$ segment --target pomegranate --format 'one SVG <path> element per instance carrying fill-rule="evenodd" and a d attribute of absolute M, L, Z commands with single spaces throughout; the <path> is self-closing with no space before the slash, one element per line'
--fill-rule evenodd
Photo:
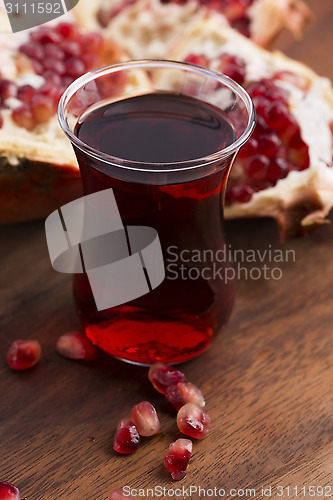
<path fill-rule="evenodd" d="M 196 404 L 201 407 L 205 407 L 205 401 L 202 393 L 198 387 L 193 384 L 189 382 L 180 382 L 176 384 L 168 386 L 166 390 L 165 396 L 168 401 L 178 410 L 187 403 L 191 402 Z"/>

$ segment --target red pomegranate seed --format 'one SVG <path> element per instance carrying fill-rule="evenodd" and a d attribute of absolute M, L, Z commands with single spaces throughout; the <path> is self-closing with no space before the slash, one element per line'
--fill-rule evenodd
<path fill-rule="evenodd" d="M 266 180 L 273 183 L 274 184 L 280 179 L 285 178 L 288 174 L 289 170 L 289 166 L 287 161 L 284 159 L 279 157 L 272 160 L 267 171 Z"/>
<path fill-rule="evenodd" d="M 258 143 L 259 148 L 258 148 L 262 154 L 271 158 L 276 156 L 281 146 L 281 141 L 278 136 L 274 133 L 269 133 L 271 134 L 265 134 L 259 137 L 259 145 Z"/>
<path fill-rule="evenodd" d="M 97 352 L 95 347 L 90 341 L 83 333 L 77 332 L 70 332 L 63 335 L 58 338 L 56 346 L 56 349 L 59 354 L 67 358 L 72 359 L 78 359 L 88 361 L 94 360 L 97 356 Z"/>
<path fill-rule="evenodd" d="M 206 67 L 209 65 L 209 61 L 207 57 L 205 55 L 201 54 L 190 54 L 185 58 L 185 62 L 202 66 Z"/>
<path fill-rule="evenodd" d="M 43 45 L 50 43 L 56 44 L 60 44 L 61 38 L 55 29 L 51 28 L 42 27 L 30 33 L 30 39 L 35 42 L 39 43 Z"/>
<path fill-rule="evenodd" d="M 95 54 L 100 52 L 103 46 L 103 36 L 98 33 L 87 33 L 89 34 L 84 34 L 79 37 L 78 41 L 81 46 L 83 55 L 84 54 Z"/>
<path fill-rule="evenodd" d="M 62 80 L 59 74 L 51 70 L 45 70 L 42 75 L 45 80 L 49 83 L 57 87 L 60 87 L 62 84 Z"/>
<path fill-rule="evenodd" d="M 7 361 L 9 366 L 14 370 L 25 370 L 35 365 L 39 360 L 41 356 L 41 347 L 38 341 L 34 340 L 15 340 L 12 344 L 8 351 L 7 356 Z"/>
<path fill-rule="evenodd" d="M 246 66 L 244 60 L 237 56 L 225 53 L 219 57 L 218 70 L 219 71 L 225 74 L 240 84 L 243 84 L 245 77 L 245 70 Z"/>
<path fill-rule="evenodd" d="M 267 123 L 270 128 L 277 131 L 283 131 L 289 123 L 290 119 L 290 114 L 287 106 L 278 102 L 274 103 L 274 101 L 267 109 L 265 114 L 263 117 Z"/>
<path fill-rule="evenodd" d="M 31 103 L 31 108 L 34 119 L 36 124 L 41 124 L 46 123 L 53 117 L 54 113 L 54 104 L 52 98 L 48 96 L 44 95 L 37 95 L 32 98 Z"/>
<path fill-rule="evenodd" d="M 240 158 L 247 158 L 257 153 L 258 147 L 258 141 L 255 137 L 251 137 L 241 148 L 238 154 L 239 159 Z"/>
<path fill-rule="evenodd" d="M 0 500 L 21 500 L 19 489 L 13 485 L 7 482 L 1 481 L 0 484 Z"/>
<path fill-rule="evenodd" d="M 250 37 L 250 20 L 248 17 L 244 17 L 242 18 L 241 18 L 231 22 L 231 26 L 242 34 L 243 36 Z"/>
<path fill-rule="evenodd" d="M 246 173 L 252 180 L 257 181 L 261 181 L 266 178 L 267 170 L 269 166 L 269 159 L 261 154 L 257 154 L 250 158 L 245 165 L 244 169 Z"/>
<path fill-rule="evenodd" d="M 0 113 L 0 128 L 2 128 L 3 124 L 3 117 Z"/>
<path fill-rule="evenodd" d="M 120 489 L 112 491 L 108 497 L 108 500 L 124 500 L 128 499 L 131 500 L 135 500 L 135 497 L 132 496 Z"/>
<path fill-rule="evenodd" d="M 38 75 L 42 74 L 43 70 L 43 66 L 40 61 L 34 60 L 32 62 L 32 68 L 34 69 L 35 73 L 40 74 Z"/>
<path fill-rule="evenodd" d="M 246 3 L 241 0 L 234 0 L 227 3 L 226 4 L 224 9 L 223 10 L 225 15 L 229 21 L 234 21 L 239 19 L 243 17 L 245 17 L 248 5 Z"/>
<path fill-rule="evenodd" d="M 79 59 L 75 58 L 68 58 L 65 63 L 66 67 L 66 72 L 65 70 L 66 75 L 76 78 L 82 75 L 85 71 L 85 66 L 83 62 Z"/>
<path fill-rule="evenodd" d="M 30 108 L 27 104 L 23 104 L 23 105 L 18 107 L 13 110 L 11 115 L 12 119 L 17 126 L 24 128 L 29 131 L 33 130 L 35 126 L 35 121 L 32 112 Z"/>
<path fill-rule="evenodd" d="M 100 65 L 101 67 L 101 62 L 99 57 L 95 54 L 87 53 L 81 56 L 81 61 L 82 61 L 84 65 L 86 70 L 97 69 Z"/>
<path fill-rule="evenodd" d="M 141 436 L 151 436 L 157 433 L 160 428 L 160 424 L 157 413 L 154 407 L 149 401 L 144 401 L 137 404 L 132 408 L 130 416 L 131 421 L 133 422 Z"/>
<path fill-rule="evenodd" d="M 78 38 L 79 32 L 78 28 L 73 24 L 68 23 L 64 22 L 60 22 L 62 23 L 58 23 L 55 27 L 55 31 L 64 39 L 68 39 L 73 40 Z"/>
<path fill-rule="evenodd" d="M 160 362 L 158 362 L 151 366 L 148 373 L 148 377 L 150 381 L 156 390 L 164 395 L 168 386 L 176 384 L 179 382 L 185 382 L 185 375 L 181 372 L 170 366 Z"/>
<path fill-rule="evenodd" d="M 310 80 L 304 76 L 303 75 L 299 75 L 290 71 L 286 70 L 282 70 L 284 71 L 280 71 L 274 75 L 274 78 L 278 80 L 286 81 L 291 83 L 302 90 L 306 90 L 308 89 L 310 84 Z"/>
<path fill-rule="evenodd" d="M 177 424 L 180 432 L 193 438 L 200 439 L 204 438 L 207 434 L 209 430 L 210 424 L 210 418 L 208 414 L 202 408 L 197 405 L 193 403 L 188 403 L 183 406 L 179 409 L 177 416 Z"/>
<path fill-rule="evenodd" d="M 36 93 L 36 92 L 35 88 L 30 85 L 26 84 L 28 85 L 24 85 L 18 88 L 17 97 L 19 100 L 27 104 L 28 103 L 30 102 L 32 98 Z"/>
<path fill-rule="evenodd" d="M 12 97 L 16 97 L 17 95 L 17 85 L 13 82 L 9 80 L 5 79 L 3 79 L 0 83 L 0 98 L 2 103 L 7 99 Z"/>
<path fill-rule="evenodd" d="M 194 403 L 201 407 L 205 407 L 205 401 L 202 393 L 198 387 L 193 384 L 189 382 L 179 382 L 178 384 L 167 387 L 165 395 L 166 399 L 178 410 L 183 406 L 188 403 Z"/>
<path fill-rule="evenodd" d="M 114 450 L 122 454 L 130 454 L 136 451 L 139 445 L 140 441 L 140 437 L 139 433 L 137 429 L 131 420 L 127 419 L 122 419 L 119 423 L 114 439 L 113 446 Z"/>
<path fill-rule="evenodd" d="M 46 44 L 44 48 L 45 53 L 45 57 L 49 57 L 53 59 L 59 60 L 63 60 L 65 57 L 65 55 L 63 51 L 59 45 L 51 44 Z"/>
<path fill-rule="evenodd" d="M 79 43 L 75 41 L 67 40 L 63 40 L 65 41 L 61 42 L 60 47 L 67 58 L 68 57 L 72 57 L 76 58 L 81 56 L 81 47 Z"/>
<path fill-rule="evenodd" d="M 39 61 L 43 60 L 45 54 L 43 46 L 39 43 L 31 41 L 29 41 L 19 47 L 19 51 L 27 56 L 31 59 Z"/>
<path fill-rule="evenodd" d="M 187 439 L 180 438 L 174 442 L 169 445 L 169 449 L 166 455 L 164 460 L 164 464 L 168 472 L 170 473 L 173 480 L 179 480 L 183 479 L 186 475 L 188 466 L 192 452 L 193 445 L 191 441 Z"/>
<path fill-rule="evenodd" d="M 49 58 L 49 59 L 44 60 L 43 65 L 44 70 L 51 70 L 60 75 L 64 75 L 66 71 L 66 67 L 64 62 L 60 60 L 54 59 Z"/>
<path fill-rule="evenodd" d="M 233 186 L 227 190 L 227 195 L 226 200 L 229 202 L 236 202 L 245 203 L 251 200 L 252 196 L 255 191 L 253 187 L 248 184 L 245 183 Z"/>

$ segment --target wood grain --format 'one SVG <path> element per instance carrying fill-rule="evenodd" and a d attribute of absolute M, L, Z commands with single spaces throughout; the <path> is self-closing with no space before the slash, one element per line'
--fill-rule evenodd
<path fill-rule="evenodd" d="M 110 490 L 128 485 L 133 488 L 175 487 L 161 464 L 169 443 L 180 436 L 175 423 L 175 415 L 160 395 L 156 393 L 147 381 L 147 370 L 119 362 L 102 353 L 94 363 L 71 362 L 57 355 L 54 344 L 60 334 L 79 327 L 71 295 L 71 277 L 57 273 L 50 266 L 45 239 L 43 221 L 1 228 L 0 342 L 2 355 L 0 359 L 0 479 L 14 482 L 27 500 L 106 500 Z M 233 497 L 243 499 L 247 488 L 256 490 L 256 498 L 262 498 L 261 488 L 272 486 L 272 498 L 313 498 L 306 489 L 305 495 L 295 495 L 294 487 L 331 485 L 333 494 L 333 342 L 332 330 L 333 310 L 333 225 L 325 226 L 308 238 L 291 240 L 283 246 L 279 243 L 275 223 L 269 219 L 227 222 L 228 238 L 234 249 L 282 249 L 295 251 L 295 261 L 279 263 L 283 273 L 281 280 L 239 280 L 236 305 L 229 325 L 210 351 L 193 361 L 181 366 L 190 380 L 201 388 L 206 397 L 208 411 L 212 419 L 212 430 L 202 442 L 195 442 L 188 477 L 176 486 L 209 488 L 244 489 Z M 316 13 L 316 19 L 301 42 L 295 42 L 286 34 L 273 43 L 333 79 L 332 46 L 333 4 L 324 0 L 310 0 L 309 4 Z M 113 434 L 120 418 L 128 416 L 132 406 L 144 398 L 150 400 L 159 410 L 162 431 L 152 439 L 145 438 L 138 452 L 128 457 L 117 456 L 112 449 Z M 23 373 L 14 373 L 6 366 L 5 353 L 15 338 L 37 338 L 43 346 L 43 359 L 35 368 Z M 278 486 L 285 488 L 283 497 L 278 496 Z M 190 498 L 204 498 L 196 492 Z M 273 266 L 266 259 L 262 265 Z M 209 498 L 225 498 L 218 494 Z M 248 273 L 252 264 L 246 263 Z"/>

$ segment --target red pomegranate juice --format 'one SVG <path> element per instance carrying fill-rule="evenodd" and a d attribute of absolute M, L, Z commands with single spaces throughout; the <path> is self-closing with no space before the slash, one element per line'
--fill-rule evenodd
<path fill-rule="evenodd" d="M 230 262 L 217 257 L 224 245 L 222 204 L 225 184 L 232 158 L 216 161 L 202 167 L 191 168 L 190 160 L 204 157 L 233 143 L 235 139 L 234 130 L 222 112 L 210 104 L 180 94 L 155 93 L 134 97 L 101 107 L 85 114 L 78 124 L 75 132 L 79 139 L 95 149 L 116 157 L 138 163 L 133 170 L 124 169 L 115 162 L 105 163 L 76 150 L 86 195 L 112 187 L 124 226 L 149 226 L 157 229 L 163 253 L 166 275 L 164 280 L 158 287 L 141 297 L 125 304 L 101 311 L 97 310 L 87 277 L 83 273 L 74 276 L 74 293 L 82 323 L 88 337 L 96 344 L 112 355 L 125 360 L 145 364 L 161 361 L 172 363 L 184 361 L 197 355 L 209 348 L 213 336 L 226 324 L 234 302 L 234 281 L 223 279 L 223 269 L 230 267 Z M 164 163 L 172 163 L 168 172 Z M 156 172 L 146 171 L 153 168 Z"/>

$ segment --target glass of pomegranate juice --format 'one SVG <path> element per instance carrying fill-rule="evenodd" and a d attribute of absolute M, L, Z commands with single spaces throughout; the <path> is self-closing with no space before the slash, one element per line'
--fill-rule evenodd
<path fill-rule="evenodd" d="M 205 351 L 211 344 L 213 338 L 226 325 L 234 303 L 235 289 L 231 263 L 228 259 L 223 228 L 223 202 L 226 182 L 234 159 L 239 149 L 250 136 L 255 122 L 253 105 L 247 93 L 236 83 L 224 75 L 196 65 L 170 61 L 147 60 L 121 63 L 88 73 L 71 84 L 62 97 L 59 107 L 59 120 L 62 128 L 72 142 L 80 168 L 85 196 L 82 210 L 83 230 L 80 252 L 83 271 L 74 275 L 74 295 L 82 324 L 89 339 L 111 355 L 126 361 L 148 365 L 157 361 L 176 363 L 190 359 Z"/>

